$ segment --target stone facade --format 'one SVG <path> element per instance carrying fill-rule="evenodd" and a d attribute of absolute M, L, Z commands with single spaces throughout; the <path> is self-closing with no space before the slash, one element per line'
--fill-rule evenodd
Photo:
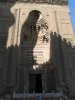
<path fill-rule="evenodd" d="M 60 6 L 60 5 L 37 4 L 17 3 L 13 3 L 15 2 L 10 3 L 6 2 L 8 3 L 0 3 L 0 94 L 2 95 L 10 91 L 14 91 L 21 92 L 25 91 L 27 93 L 37 92 L 36 93 L 40 92 L 50 93 L 55 92 L 59 92 L 62 90 L 66 95 L 70 97 L 74 97 L 75 93 L 75 70 L 74 65 L 75 67 L 75 60 L 74 62 L 75 56 L 75 37 L 72 26 L 70 18 L 70 13 L 69 9 L 67 5 Z M 40 81 L 38 80 L 42 81 L 39 83 L 41 84 L 40 87 L 41 91 L 39 90 L 38 89 L 37 85 L 40 84 L 36 81 Z M 36 84 L 32 82 L 34 82 L 38 83 Z M 34 84 L 35 86 L 32 85 Z"/>

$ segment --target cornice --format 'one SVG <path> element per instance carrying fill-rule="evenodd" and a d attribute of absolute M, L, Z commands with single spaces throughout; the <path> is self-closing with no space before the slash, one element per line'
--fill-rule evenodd
<path fill-rule="evenodd" d="M 18 2 L 31 3 L 43 4 L 46 3 L 44 4 L 49 4 L 56 5 L 54 4 L 63 5 L 68 5 L 68 0 L 0 0 L 0 2 Z"/>

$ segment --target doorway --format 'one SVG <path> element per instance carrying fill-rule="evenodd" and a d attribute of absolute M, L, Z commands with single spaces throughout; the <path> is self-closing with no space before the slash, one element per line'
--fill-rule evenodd
<path fill-rule="evenodd" d="M 29 93 L 34 93 L 32 92 L 38 93 L 42 93 L 42 81 L 41 74 L 29 74 Z"/>

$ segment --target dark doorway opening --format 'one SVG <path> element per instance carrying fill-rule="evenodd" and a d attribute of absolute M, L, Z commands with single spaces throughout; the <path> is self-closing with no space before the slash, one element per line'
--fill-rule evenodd
<path fill-rule="evenodd" d="M 38 93 L 42 93 L 42 83 L 41 74 L 30 74 L 29 77 L 29 93 L 34 93 L 32 92 Z"/>

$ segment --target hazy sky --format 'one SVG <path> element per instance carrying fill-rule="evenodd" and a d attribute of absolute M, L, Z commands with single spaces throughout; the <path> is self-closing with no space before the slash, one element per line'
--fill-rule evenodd
<path fill-rule="evenodd" d="M 75 33 L 75 0 L 68 0 L 69 2 L 69 6 L 71 14 L 72 26 L 73 24 L 74 31 Z"/>

